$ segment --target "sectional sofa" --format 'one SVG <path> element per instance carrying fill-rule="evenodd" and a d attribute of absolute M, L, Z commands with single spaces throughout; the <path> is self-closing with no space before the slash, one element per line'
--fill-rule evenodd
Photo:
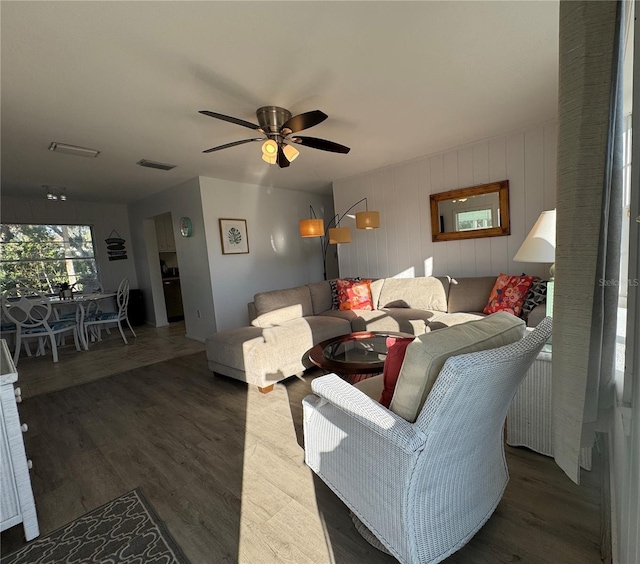
<path fill-rule="evenodd" d="M 335 309 L 331 283 L 327 281 L 256 294 L 249 308 L 250 326 L 218 332 L 206 339 L 206 352 L 209 369 L 218 374 L 238 379 L 257 386 L 264 393 L 270 391 L 275 383 L 291 376 L 299 374 L 311 366 L 306 354 L 313 346 L 325 340 L 355 331 L 399 331 L 416 335 L 483 317 L 482 313 L 496 280 L 496 276 L 459 278 L 429 276 L 414 278 L 389 278 L 374 280 L 371 284 L 373 310 L 343 310 Z M 536 325 L 544 316 L 544 307 L 539 306 L 529 314 L 528 325 Z"/>

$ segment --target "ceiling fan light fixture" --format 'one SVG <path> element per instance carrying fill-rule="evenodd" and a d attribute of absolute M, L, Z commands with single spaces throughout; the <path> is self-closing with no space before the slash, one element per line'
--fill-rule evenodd
<path fill-rule="evenodd" d="M 301 237 L 320 237 L 324 235 L 324 219 L 313 218 L 311 219 L 304 219 L 299 221 L 299 229 Z"/>
<path fill-rule="evenodd" d="M 268 139 L 263 142 L 262 149 L 263 160 L 270 164 L 276 164 L 281 168 L 286 168 L 300 154 L 291 144 L 298 144 L 315 149 L 329 152 L 347 154 L 350 148 L 328 140 L 311 137 L 293 137 L 297 132 L 314 127 L 328 118 L 327 114 L 319 110 L 310 111 L 294 116 L 287 109 L 276 106 L 263 106 L 256 111 L 258 124 L 253 123 L 234 117 L 207 110 L 200 110 L 199 113 L 210 117 L 245 127 L 265 135 Z M 206 149 L 202 153 L 210 153 L 255 141 L 262 141 L 262 138 L 252 138 L 224 144 Z"/>
<path fill-rule="evenodd" d="M 278 146 L 276 142 L 272 139 L 268 139 L 263 143 L 262 147 L 262 151 L 264 156 L 271 156 L 276 157 L 278 150 Z"/>
<path fill-rule="evenodd" d="M 294 161 L 299 155 L 299 151 L 294 147 L 291 145 L 284 145 L 283 150 L 284 154 L 289 161 L 290 162 Z"/>
<path fill-rule="evenodd" d="M 350 231 L 349 227 L 336 227 L 328 230 L 329 240 L 329 244 L 347 243 L 351 243 L 351 238 Z"/>
<path fill-rule="evenodd" d="M 356 212 L 356 225 L 357 229 L 375 229 L 380 227 L 380 215 L 378 211 L 367 211 L 363 212 Z"/>
<path fill-rule="evenodd" d="M 66 188 L 61 186 L 47 185 L 42 185 L 45 191 L 45 196 L 47 200 L 54 201 L 67 201 Z"/>

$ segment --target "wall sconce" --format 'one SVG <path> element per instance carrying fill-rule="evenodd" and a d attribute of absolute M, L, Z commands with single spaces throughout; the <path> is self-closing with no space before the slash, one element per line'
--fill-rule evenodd
<path fill-rule="evenodd" d="M 306 219 L 300 220 L 299 225 L 300 235 L 305 238 L 312 237 L 320 237 L 322 256 L 323 254 L 324 279 L 327 280 L 326 269 L 326 257 L 329 244 L 351 243 L 350 227 L 340 227 L 340 222 L 354 207 L 365 201 L 366 211 L 362 212 L 357 212 L 355 215 L 357 229 L 375 229 L 380 227 L 380 214 L 376 211 L 369 211 L 366 197 L 355 203 L 350 207 L 341 215 L 335 214 L 329 222 L 325 230 L 324 220 L 316 217 L 315 210 L 310 205 L 310 218 Z"/>

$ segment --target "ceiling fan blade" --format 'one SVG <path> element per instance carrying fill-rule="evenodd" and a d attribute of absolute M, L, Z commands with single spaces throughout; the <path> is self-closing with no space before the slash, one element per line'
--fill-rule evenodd
<path fill-rule="evenodd" d="M 260 129 L 260 126 L 244 120 L 230 116 L 225 115 L 210 111 L 205 110 L 201 110 L 199 113 L 218 119 L 239 125 L 255 130 Z"/>
<path fill-rule="evenodd" d="M 255 141 L 262 141 L 264 138 L 255 138 L 251 139 L 247 139 L 229 143 L 202 151 L 204 153 L 209 153 L 220 150 Z"/>
<path fill-rule="evenodd" d="M 292 117 L 285 122 L 282 127 L 282 130 L 290 130 L 285 134 L 293 133 L 315 126 L 328 118 L 328 116 L 318 109 L 313 111 L 307 112 Z"/>
<path fill-rule="evenodd" d="M 289 161 L 284 153 L 282 145 L 280 144 L 278 148 L 277 161 L 276 161 L 280 168 L 285 168 L 290 166 L 290 161 Z"/>
<path fill-rule="evenodd" d="M 298 144 L 309 147 L 326 151 L 346 154 L 350 152 L 350 148 L 331 141 L 310 137 L 299 137 L 297 136 L 290 139 L 292 141 Z"/>

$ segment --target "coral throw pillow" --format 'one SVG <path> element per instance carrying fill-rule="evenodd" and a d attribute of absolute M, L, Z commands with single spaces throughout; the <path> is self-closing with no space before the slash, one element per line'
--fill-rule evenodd
<path fill-rule="evenodd" d="M 339 310 L 373 310 L 373 305 L 370 284 L 371 280 L 355 280 L 337 279 L 336 283 L 338 295 Z"/>
<path fill-rule="evenodd" d="M 502 311 L 508 312 L 516 316 L 520 314 L 525 298 L 534 281 L 534 277 L 524 275 L 520 276 L 514 275 L 509 275 L 501 273 L 497 279 L 490 295 L 489 300 L 483 311 L 486 315 Z"/>
<path fill-rule="evenodd" d="M 386 343 L 388 351 L 384 365 L 383 374 L 384 388 L 379 402 L 386 407 L 389 408 L 404 359 L 407 346 L 415 340 L 412 338 L 398 338 L 388 337 Z"/>

